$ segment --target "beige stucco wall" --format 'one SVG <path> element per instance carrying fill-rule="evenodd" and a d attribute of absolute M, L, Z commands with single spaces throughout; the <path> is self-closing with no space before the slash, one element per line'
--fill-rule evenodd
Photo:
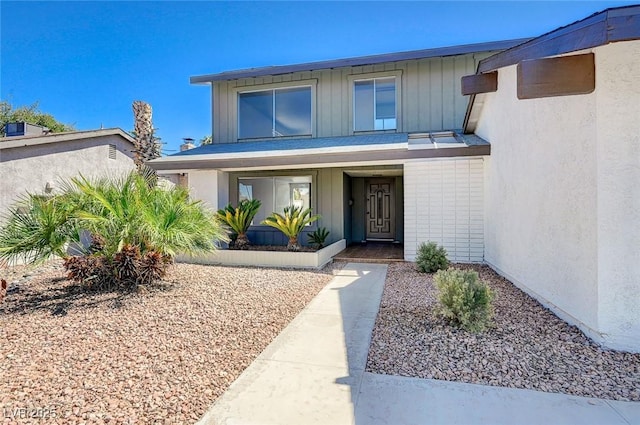
<path fill-rule="evenodd" d="M 640 41 L 604 46 L 594 49 L 596 64 L 596 90 L 591 94 L 524 100 L 516 98 L 516 65 L 500 69 L 498 76 L 498 92 L 487 94 L 476 132 L 492 144 L 491 158 L 485 162 L 485 261 L 535 296 L 565 319 L 577 325 L 593 338 L 609 347 L 640 351 L 640 308 L 635 300 L 640 289 L 640 229 L 638 188 L 640 184 L 640 156 L 638 103 L 640 86 Z"/>
<path fill-rule="evenodd" d="M 599 307 L 598 311 L 599 329 L 613 346 L 628 347 L 640 351 L 640 304 L 639 300 L 640 286 L 640 40 L 614 44 L 596 49 L 597 69 L 596 94 L 598 113 L 596 134 L 598 142 L 597 151 L 598 164 L 597 171 L 598 224 L 597 237 Z"/>
<path fill-rule="evenodd" d="M 112 176 L 127 172 L 134 169 L 131 151 L 133 145 L 123 140 L 121 136 L 111 135 L 78 140 L 12 148 L 0 149 L 0 214 L 4 214 L 17 198 L 28 191 L 37 194 L 44 194 L 47 182 L 52 182 L 54 186 L 54 191 L 59 188 L 59 181 L 83 174 L 87 178 Z M 116 159 L 109 159 L 109 144 L 116 145 Z"/>

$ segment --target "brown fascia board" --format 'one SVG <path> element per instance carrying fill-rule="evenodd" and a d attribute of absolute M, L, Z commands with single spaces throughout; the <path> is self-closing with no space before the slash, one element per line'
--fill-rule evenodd
<path fill-rule="evenodd" d="M 589 17 L 553 31 L 509 49 L 505 50 L 480 61 L 478 68 L 478 73 L 484 73 L 515 64 L 527 59 L 536 59 L 563 54 L 604 45 L 612 42 L 640 39 L 640 5 L 629 6 L 604 10 Z"/>
<path fill-rule="evenodd" d="M 265 76 L 287 74 L 297 72 L 379 64 L 383 63 L 439 57 L 452 56 L 487 51 L 503 50 L 521 44 L 531 38 L 508 40 L 429 49 L 366 56 L 289 65 L 263 67 L 197 76 L 190 77 L 191 84 L 199 84 Z"/>
<path fill-rule="evenodd" d="M 177 157 L 176 161 L 148 162 L 149 166 L 158 171 L 194 169 L 217 169 L 262 168 L 294 166 L 298 169 L 300 165 L 327 164 L 337 167 L 347 163 L 377 161 L 393 161 L 426 158 L 458 157 L 473 156 L 483 156 L 490 155 L 491 148 L 489 144 L 483 144 L 464 147 L 435 149 L 412 150 L 400 149 L 366 152 L 356 152 L 349 154 L 341 153 L 306 155 L 289 156 L 285 157 L 261 157 L 230 159 L 220 159 L 182 160 Z"/>
<path fill-rule="evenodd" d="M 493 55 L 479 62 L 476 74 L 491 72 L 507 66 L 516 64 L 524 60 L 541 58 L 560 55 L 572 52 L 604 45 L 615 42 L 640 39 L 640 5 L 634 5 L 608 9 L 596 13 L 586 18 L 555 30 Z M 469 120 L 475 100 L 475 95 L 470 96 L 462 130 L 466 133 L 473 132 L 469 127 Z"/>

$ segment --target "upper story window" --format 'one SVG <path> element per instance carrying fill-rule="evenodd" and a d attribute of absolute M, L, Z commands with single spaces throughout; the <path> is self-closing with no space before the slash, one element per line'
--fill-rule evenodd
<path fill-rule="evenodd" d="M 396 102 L 396 77 L 386 77 L 371 79 L 354 81 L 354 131 L 392 130 L 396 129 L 396 117 L 397 113 Z"/>
<path fill-rule="evenodd" d="M 290 136 L 308 136 L 312 134 L 312 122 L 311 87 L 295 87 L 291 88 L 279 88 L 259 91 L 238 93 L 238 139 L 244 139 L 281 137 Z"/>

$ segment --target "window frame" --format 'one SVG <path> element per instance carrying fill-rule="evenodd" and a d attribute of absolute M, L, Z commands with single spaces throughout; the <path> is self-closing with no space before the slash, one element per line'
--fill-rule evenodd
<path fill-rule="evenodd" d="M 318 214 L 316 209 L 318 204 L 317 196 L 317 171 L 309 170 L 300 170 L 300 172 L 281 172 L 253 173 L 249 172 L 234 174 L 230 180 L 230 187 L 231 203 L 235 205 L 239 202 L 240 196 L 240 183 L 246 179 L 272 179 L 272 189 L 275 189 L 275 179 L 281 178 L 304 177 L 309 177 L 311 181 L 308 183 L 310 192 L 309 195 L 310 199 L 309 203 L 313 214 Z M 273 229 L 269 226 L 257 223 L 250 226 L 251 230 L 266 230 Z M 307 229 L 315 229 L 317 226 L 317 221 L 307 226 Z M 275 190 L 272 193 L 274 205 L 276 195 Z M 273 211 L 265 211 L 265 216 L 269 216 Z M 281 214 L 282 211 L 275 211 Z"/>
<path fill-rule="evenodd" d="M 317 109 L 316 106 L 317 79 L 302 80 L 267 84 L 262 84 L 254 86 L 247 86 L 237 87 L 233 89 L 233 97 L 235 104 L 235 113 L 234 140 L 241 142 L 247 142 L 265 140 L 281 140 L 303 138 L 312 138 L 317 136 L 316 127 L 317 123 L 316 114 Z M 296 88 L 310 88 L 311 94 L 311 135 L 278 136 L 249 138 L 240 138 L 240 95 L 246 93 L 268 92 L 269 91 L 275 92 L 277 90 L 295 89 Z"/>
<path fill-rule="evenodd" d="M 396 70 L 392 71 L 376 72 L 371 73 L 353 74 L 348 76 L 349 92 L 349 118 L 350 134 L 356 134 L 391 133 L 402 132 L 402 70 Z M 355 83 L 361 81 L 367 81 L 386 78 L 390 78 L 395 77 L 395 95 L 396 129 L 373 130 L 355 130 Z"/>

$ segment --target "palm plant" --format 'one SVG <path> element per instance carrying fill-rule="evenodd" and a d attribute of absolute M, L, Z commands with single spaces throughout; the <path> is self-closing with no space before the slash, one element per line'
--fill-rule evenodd
<path fill-rule="evenodd" d="M 324 227 L 321 227 L 316 230 L 308 235 L 308 242 L 316 245 L 317 249 L 322 249 L 330 232 Z"/>
<path fill-rule="evenodd" d="M 248 200 L 245 199 L 240 202 L 236 208 L 232 207 L 230 203 L 224 208 L 217 211 L 217 218 L 228 226 L 231 231 L 237 235 L 235 240 L 234 247 L 238 249 L 246 249 L 250 244 L 247 234 L 246 234 L 255 216 L 261 205 L 261 201 L 256 199 Z"/>
<path fill-rule="evenodd" d="M 165 255 L 174 256 L 179 252 L 195 255 L 215 250 L 217 241 L 226 239 L 224 233 L 215 217 L 214 213 L 205 208 L 201 201 L 190 201 L 187 189 L 177 186 L 168 190 L 153 184 L 155 177 L 150 173 L 131 173 L 120 179 L 103 179 L 93 182 L 82 177 L 71 180 L 78 192 L 83 205 L 74 215 L 80 219 L 87 230 L 104 238 L 103 252 L 111 255 L 122 250 L 124 245 L 134 245 L 139 247 L 142 254 L 150 250 L 157 251 Z"/>
<path fill-rule="evenodd" d="M 5 226 L 0 231 L 0 259 L 11 261 L 22 257 L 27 263 L 41 262 L 53 256 L 58 256 L 66 259 L 65 264 L 72 278 L 79 276 L 78 280 L 85 281 L 87 276 L 101 275 L 106 278 L 126 275 L 128 282 L 140 283 L 131 276 L 146 276 L 143 281 L 150 281 L 149 276 L 162 276 L 162 270 L 156 271 L 160 265 L 158 258 L 162 258 L 165 265 L 179 252 L 195 255 L 216 250 L 218 240 L 226 240 L 226 235 L 217 220 L 213 211 L 207 210 L 201 202 L 189 200 L 187 189 L 179 187 L 165 189 L 155 185 L 155 176 L 150 172 L 132 172 L 121 178 L 90 180 L 80 176 L 62 184 L 62 192 L 46 198 L 29 194 L 9 212 Z M 93 243 L 83 251 L 79 236 L 84 232 L 92 234 Z M 80 255 L 71 260 L 67 248 L 72 243 Z M 93 270 L 99 267 L 114 268 L 106 272 Z M 119 270 L 124 263 L 131 269 L 127 271 Z M 82 256 L 88 261 L 79 261 Z M 130 270 L 139 267 L 145 270 Z"/>
<path fill-rule="evenodd" d="M 5 218 L 5 224 L 0 233 L 0 259 L 11 262 L 21 260 L 29 264 L 38 264 L 53 256 L 66 257 L 66 250 L 69 243 L 80 241 L 80 227 L 72 215 L 76 206 L 59 196 L 44 197 L 26 193 L 9 211 Z"/>
<path fill-rule="evenodd" d="M 310 208 L 304 209 L 301 207 L 290 206 L 284 208 L 284 214 L 274 213 L 261 222 L 262 224 L 270 226 L 280 230 L 283 234 L 289 238 L 287 249 L 290 251 L 299 251 L 300 247 L 298 243 L 298 236 L 307 225 L 319 219 L 321 215 L 312 215 Z"/>

